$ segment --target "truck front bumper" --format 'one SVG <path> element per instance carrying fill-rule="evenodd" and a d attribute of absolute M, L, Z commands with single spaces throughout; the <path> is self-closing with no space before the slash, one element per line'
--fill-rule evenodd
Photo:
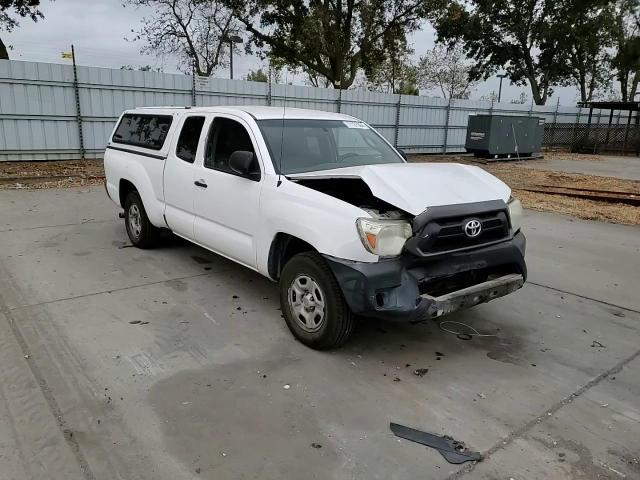
<path fill-rule="evenodd" d="M 524 257 L 526 245 L 525 235 L 519 232 L 511 240 L 473 250 L 449 253 L 434 257 L 422 258 L 406 253 L 397 258 L 382 260 L 376 263 L 356 262 L 325 256 L 342 290 L 344 296 L 352 311 L 359 315 L 406 322 L 415 322 L 441 316 L 504 296 L 522 287 L 526 279 L 527 273 Z"/>

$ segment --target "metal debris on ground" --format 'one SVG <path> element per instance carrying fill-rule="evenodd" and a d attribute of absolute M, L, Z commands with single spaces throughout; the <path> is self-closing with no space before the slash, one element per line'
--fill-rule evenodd
<path fill-rule="evenodd" d="M 460 464 L 469 461 L 481 461 L 483 456 L 478 452 L 469 451 L 465 446 L 463 442 L 459 442 L 448 436 L 440 436 L 394 423 L 390 423 L 390 430 L 398 437 L 436 449 L 449 463 L 456 464 Z"/>
<path fill-rule="evenodd" d="M 418 368 L 413 371 L 413 374 L 417 376 L 422 377 L 427 373 L 428 373 L 429 368 Z"/>

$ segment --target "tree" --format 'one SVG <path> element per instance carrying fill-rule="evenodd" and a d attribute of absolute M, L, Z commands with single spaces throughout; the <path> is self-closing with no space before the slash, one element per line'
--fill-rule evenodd
<path fill-rule="evenodd" d="M 523 105 L 529 103 L 529 99 L 526 93 L 521 91 L 519 97 L 511 99 L 510 102 L 512 104 L 519 105 Z"/>
<path fill-rule="evenodd" d="M 487 78 L 500 69 L 504 69 L 513 84 L 520 85 L 529 84 L 535 104 L 544 105 L 554 86 L 567 77 L 566 66 L 560 57 L 557 38 L 548 34 L 555 26 L 550 24 L 553 19 L 551 10 L 556 0 L 470 0 L 463 3 L 459 1 L 452 2 L 437 19 L 435 24 L 439 39 L 448 43 L 462 41 L 465 52 L 476 61 L 471 73 L 473 79 Z"/>
<path fill-rule="evenodd" d="M 453 45 L 448 48 L 441 44 L 436 44 L 428 54 L 419 58 L 418 73 L 419 84 L 422 88 L 429 89 L 435 88 L 440 90 L 444 98 L 468 99 L 472 89 L 478 82 L 471 77 L 472 69 L 472 64 L 467 58 L 460 43 Z"/>
<path fill-rule="evenodd" d="M 495 103 L 493 102 L 497 102 L 498 98 L 498 96 L 495 91 L 492 91 L 492 92 L 486 95 L 482 95 L 479 99 L 481 101 Z"/>
<path fill-rule="evenodd" d="M 246 75 L 245 79 L 248 81 L 267 83 L 268 83 L 269 79 L 267 73 L 265 73 L 262 69 L 262 68 L 257 69 L 259 70 L 252 70 Z"/>
<path fill-rule="evenodd" d="M 395 89 L 396 94 L 416 96 L 420 95 L 419 94 L 419 88 L 415 81 L 410 79 L 404 79 L 399 81 L 399 85 Z"/>
<path fill-rule="evenodd" d="M 135 70 L 145 72 L 161 72 L 164 70 L 160 67 L 154 67 L 150 65 L 141 65 L 137 67 L 127 64 L 128 65 L 123 65 L 119 68 L 122 70 L 128 70 L 132 71 Z"/>
<path fill-rule="evenodd" d="M 260 49 L 273 57 L 283 59 L 291 68 L 301 68 L 309 73 L 326 79 L 336 88 L 346 89 L 352 85 L 359 70 L 363 69 L 368 74 L 394 52 L 389 47 L 405 40 L 406 36 L 419 28 L 421 23 L 444 0 L 369 0 L 365 1 L 347 0 L 225 0 L 252 35 L 252 40 Z"/>
<path fill-rule="evenodd" d="M 40 4 L 40 0 L 0 0 L 0 30 L 4 30 L 10 32 L 19 25 L 18 20 L 12 14 L 24 18 L 29 18 L 35 22 L 44 17 L 38 8 Z M 9 59 L 8 50 L 0 37 L 0 59 Z"/>
<path fill-rule="evenodd" d="M 552 9 L 552 20 L 548 35 L 555 36 L 560 55 L 560 59 L 564 61 L 569 77 L 563 84 L 574 85 L 578 88 L 581 101 L 593 101 L 597 89 L 606 88 L 611 76 L 609 68 L 611 58 L 610 49 L 613 45 L 614 21 L 614 13 L 611 0 L 562 0 L 555 3 Z"/>
<path fill-rule="evenodd" d="M 417 74 L 417 70 L 415 66 L 411 65 L 410 57 L 413 53 L 413 49 L 409 48 L 405 41 L 401 44 L 398 44 L 386 57 L 383 61 L 376 65 L 372 65 L 365 77 L 362 86 L 371 91 L 376 91 L 384 93 L 399 93 L 409 95 L 419 95 Z"/>
<path fill-rule="evenodd" d="M 146 54 L 168 54 L 177 56 L 180 69 L 186 73 L 191 73 L 192 69 L 200 76 L 210 76 L 218 66 L 226 66 L 230 42 L 229 37 L 239 34 L 239 25 L 228 8 L 216 0 L 125 0 L 130 4 L 137 7 L 149 7 L 155 11 L 154 15 L 143 19 L 143 27 L 138 31 L 132 31 L 135 35 L 134 40 L 143 40 L 147 43 L 140 51 Z"/>
<path fill-rule="evenodd" d="M 617 50 L 611 62 L 616 72 L 616 77 L 620 85 L 622 101 L 633 101 L 637 92 L 640 78 L 640 0 L 620 0 L 616 6 L 614 41 Z"/>

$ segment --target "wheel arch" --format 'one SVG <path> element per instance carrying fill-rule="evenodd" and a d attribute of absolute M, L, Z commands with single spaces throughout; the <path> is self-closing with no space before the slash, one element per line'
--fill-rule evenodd
<path fill-rule="evenodd" d="M 282 232 L 278 232 L 273 239 L 269 250 L 268 261 L 268 274 L 274 280 L 279 280 L 282 270 L 287 262 L 294 256 L 300 253 L 311 251 L 317 253 L 317 249 L 307 242 L 293 235 Z"/>
<path fill-rule="evenodd" d="M 122 178 L 119 182 L 118 189 L 119 196 L 120 206 L 124 208 L 125 202 L 128 195 L 132 192 L 138 192 L 138 190 L 134 184 L 130 181 L 126 179 Z"/>

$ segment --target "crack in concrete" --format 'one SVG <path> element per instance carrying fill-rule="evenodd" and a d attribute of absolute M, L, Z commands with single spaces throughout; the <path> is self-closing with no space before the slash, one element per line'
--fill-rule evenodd
<path fill-rule="evenodd" d="M 521 437 L 536 425 L 544 421 L 564 407 L 572 403 L 574 399 L 580 396 L 592 388 L 611 375 L 619 373 L 625 366 L 640 356 L 640 350 L 638 350 L 628 357 L 622 360 L 609 369 L 603 372 L 572 393 L 568 395 L 535 418 L 531 420 L 512 432 L 506 437 L 502 439 L 483 454 L 483 461 L 487 460 L 495 453 L 509 446 L 517 439 Z M 456 480 L 475 470 L 479 462 L 475 462 L 467 465 L 461 469 L 447 477 L 445 480 Z"/>
<path fill-rule="evenodd" d="M 606 301 L 583 295 L 573 292 L 542 284 L 534 282 L 528 280 L 526 283 L 534 285 L 561 293 L 592 301 L 603 304 L 609 306 L 636 313 L 640 314 L 640 310 L 636 310 L 632 308 L 626 307 L 611 303 Z"/>
<path fill-rule="evenodd" d="M 71 223 L 55 225 L 45 225 L 32 227 L 18 228 L 12 229 L 14 228 L 0 230 L 0 233 L 2 233 L 28 231 L 40 229 L 52 228 L 74 226 L 80 226 L 90 224 L 98 224 L 103 223 L 118 222 L 118 220 L 112 219 L 108 220 L 95 220 L 85 221 L 78 223 Z"/>
<path fill-rule="evenodd" d="M 219 272 L 208 272 L 203 273 L 161 280 L 146 283 L 138 284 L 101 291 L 88 293 L 80 295 L 61 298 L 37 303 L 17 306 L 6 308 L 7 311 L 13 311 L 53 304 L 61 302 L 95 296 L 132 289 L 161 284 L 179 280 L 182 280 L 211 275 L 211 273 L 221 273 Z"/>

